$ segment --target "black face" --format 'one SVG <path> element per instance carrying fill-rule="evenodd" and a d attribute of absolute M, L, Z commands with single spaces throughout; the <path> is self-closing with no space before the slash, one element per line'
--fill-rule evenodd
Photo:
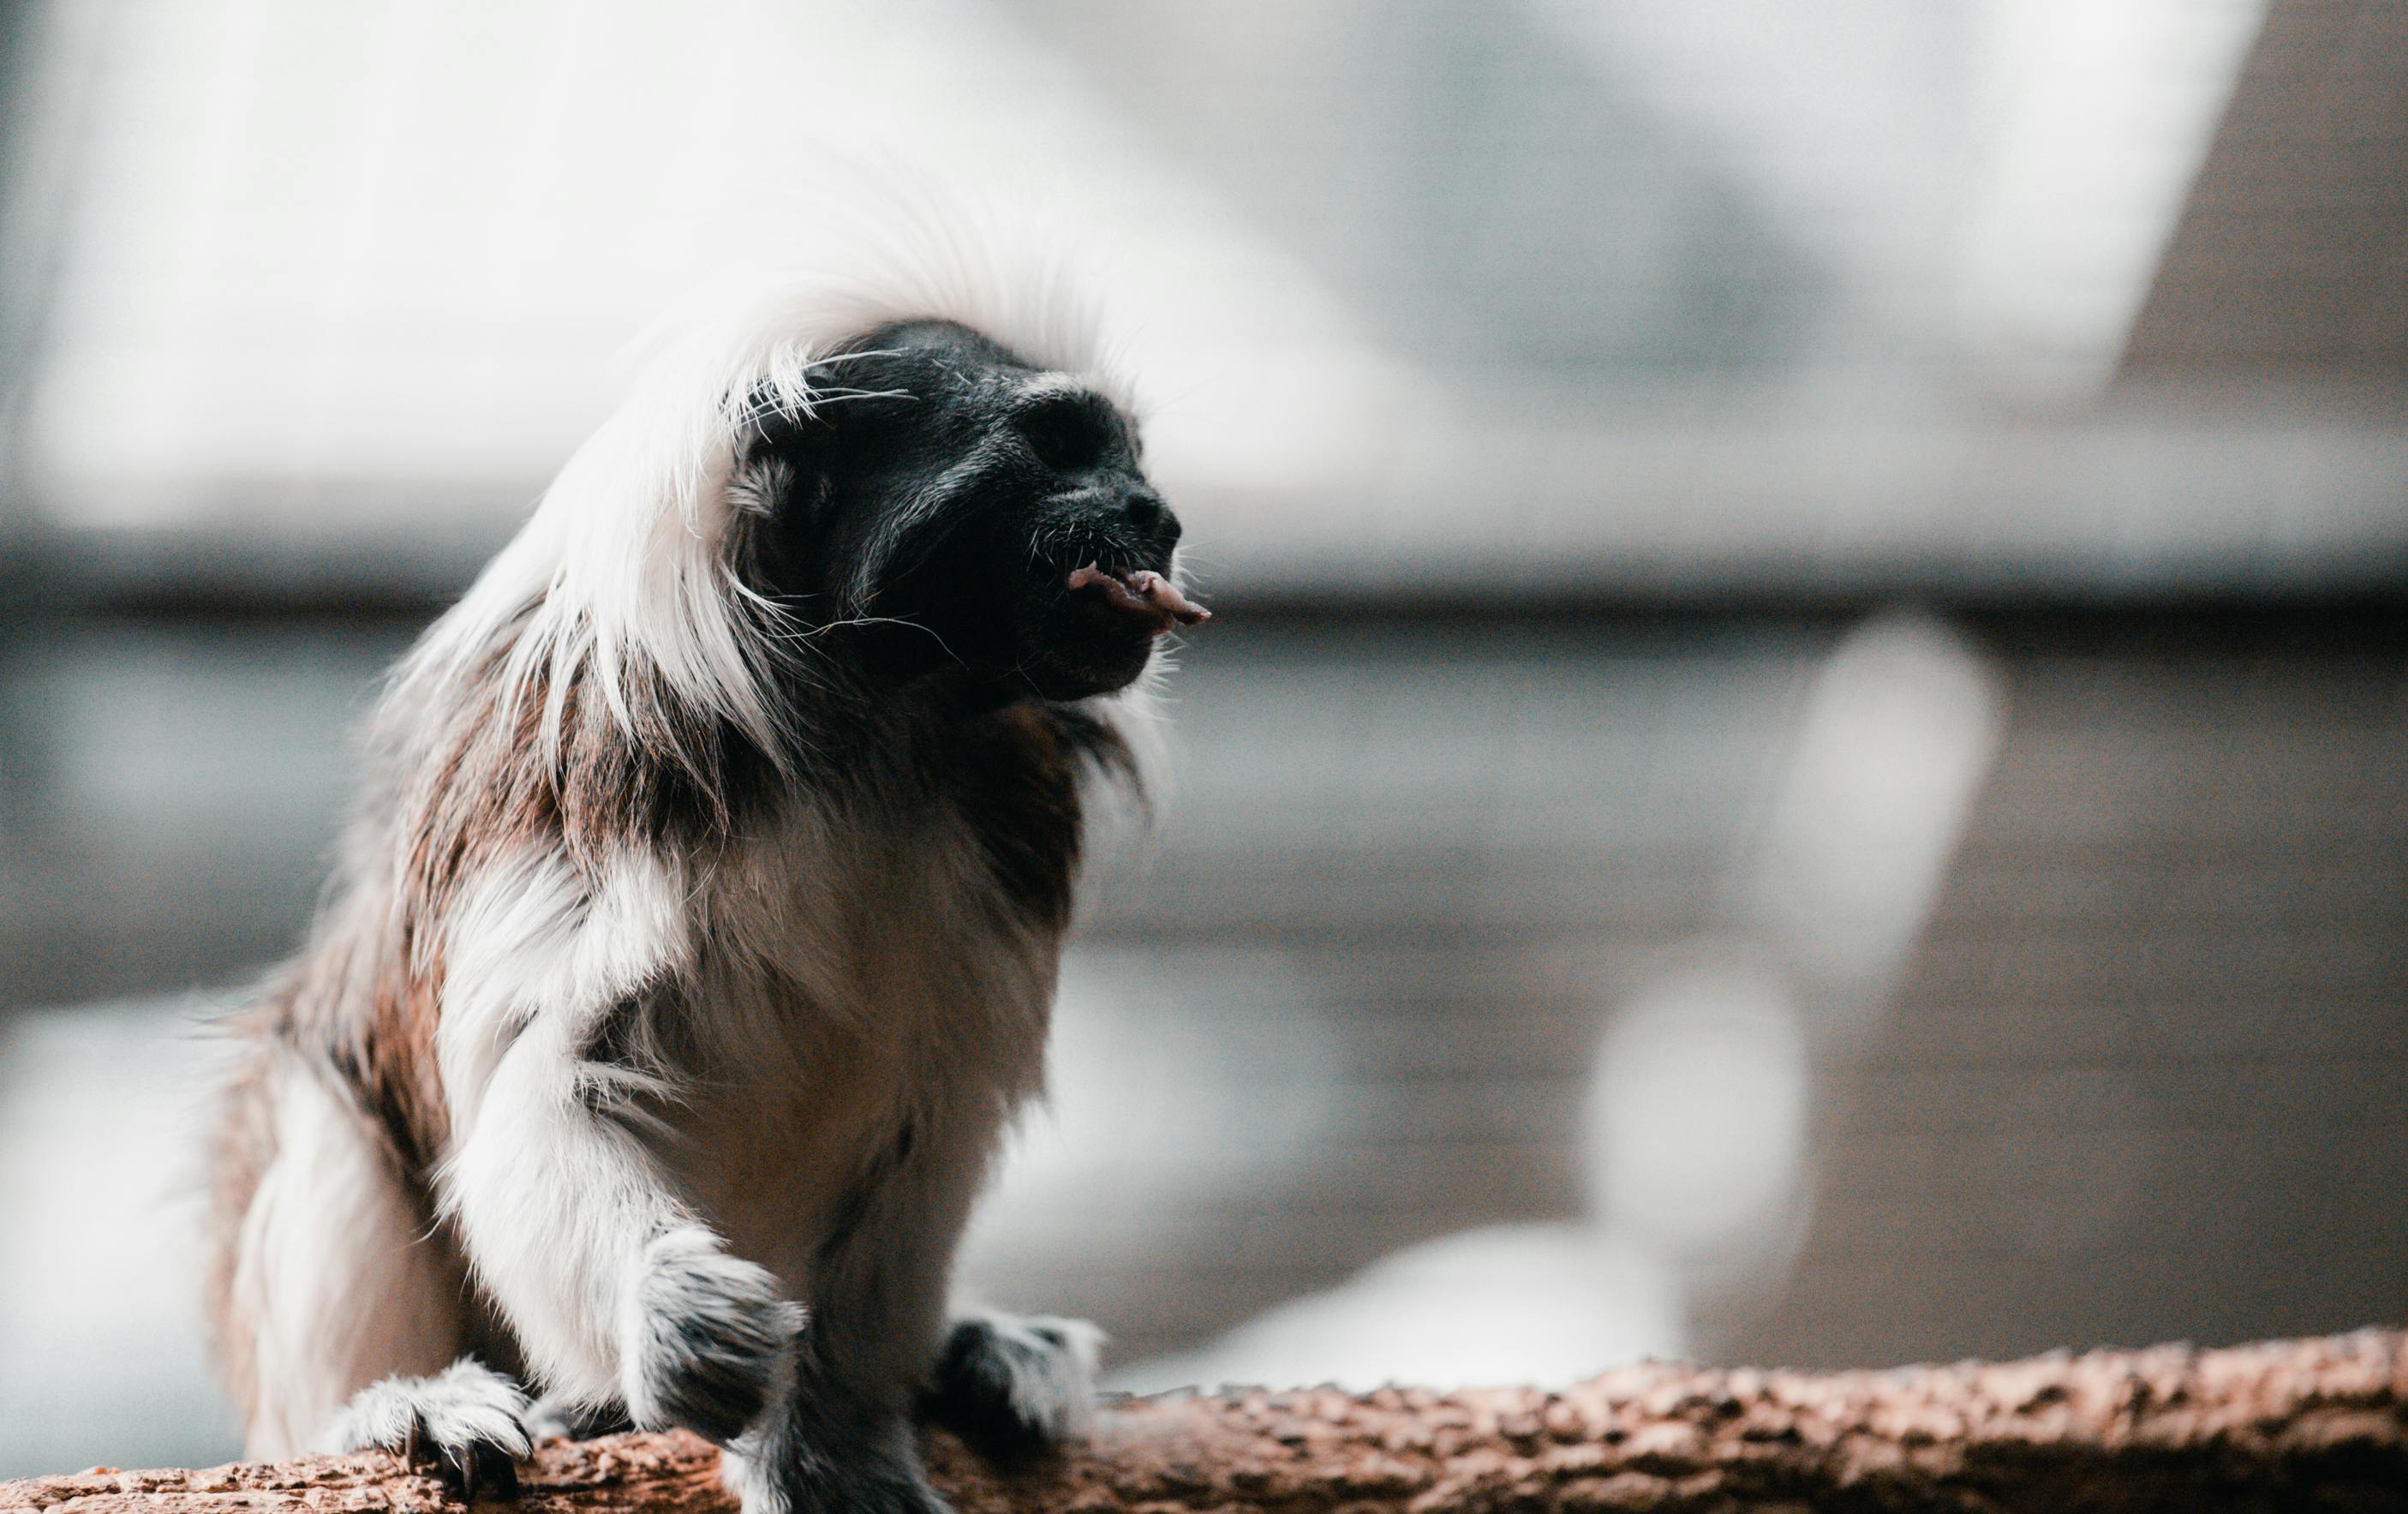
<path fill-rule="evenodd" d="M 809 624 L 847 627 L 838 633 L 882 681 L 939 680 L 989 699 L 1076 699 L 1121 688 L 1140 673 L 1168 619 L 1132 608 L 1125 596 L 1073 589 L 1072 575 L 1090 563 L 1116 580 L 1168 570 L 1182 527 L 1141 472 L 1130 424 L 1107 399 L 1062 375 L 1038 372 L 975 333 L 951 323 L 924 322 L 884 327 L 812 370 L 813 414 L 765 423 L 761 444 L 786 468 L 761 558 L 769 587 Z"/>

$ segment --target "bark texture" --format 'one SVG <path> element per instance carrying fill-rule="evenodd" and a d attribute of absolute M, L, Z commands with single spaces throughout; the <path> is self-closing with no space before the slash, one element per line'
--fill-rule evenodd
<path fill-rule="evenodd" d="M 2408 1335 L 2368 1330 L 2350 1335 L 2201 1351 L 2181 1347 L 1831 1375 L 1652 1365 L 1613 1372 L 1571 1391 L 1240 1392 L 1135 1400 L 1112 1406 L 1094 1445 L 1071 1456 L 1000 1474 L 939 1434 L 926 1441 L 932 1474 L 966 1514 L 1015 1510 L 1188 1511 L 1729 1510 L 2044 1511 L 2408 1509 Z M 0 1509 L 178 1514 L 437 1508 L 455 1504 L 437 1480 L 375 1453 L 190 1471 L 93 1472 L 0 1484 Z M 690 1435 L 633 1435 L 545 1446 L 523 1475 L 525 1514 L 651 1510 L 666 1514 L 730 1514 L 712 1448 Z"/>

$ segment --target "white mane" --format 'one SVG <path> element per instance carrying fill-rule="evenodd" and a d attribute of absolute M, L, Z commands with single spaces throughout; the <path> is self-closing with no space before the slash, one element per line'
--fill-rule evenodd
<path fill-rule="evenodd" d="M 738 581 L 729 549 L 731 483 L 755 404 L 805 414 L 820 400 L 806 378 L 810 366 L 867 331 L 896 321 L 941 318 L 971 327 L 1039 368 L 1074 373 L 1126 405 L 1125 386 L 1104 371 L 1096 309 L 1076 269 L 1057 255 L 1008 255 L 1002 238 L 924 222 L 906 238 L 892 235 L 838 261 L 838 269 L 795 279 L 699 324 L 661 350 L 618 411 L 568 459 L 525 526 L 407 659 L 395 687 L 396 709 L 418 712 L 448 702 L 502 645 L 509 649 L 499 671 L 511 699 L 544 691 L 543 740 L 556 756 L 564 700 L 581 678 L 628 738 L 638 738 L 639 687 L 654 687 L 694 712 L 727 719 L 770 754 L 783 750 L 778 712 L 763 683 L 785 617 Z"/>

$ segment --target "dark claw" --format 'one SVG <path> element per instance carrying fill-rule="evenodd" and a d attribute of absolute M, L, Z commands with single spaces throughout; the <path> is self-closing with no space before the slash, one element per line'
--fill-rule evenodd
<path fill-rule="evenodd" d="M 497 1447 L 480 1445 L 476 1458 L 482 1467 L 481 1478 L 490 1495 L 498 1499 L 514 1500 L 520 1495 L 521 1489 L 515 1462 L 509 1453 Z"/>
<path fill-rule="evenodd" d="M 520 1492 L 515 1464 L 509 1452 L 498 1447 L 481 1441 L 460 1447 L 446 1448 L 442 1459 L 442 1473 L 446 1482 L 457 1488 L 464 1502 L 473 1503 L 480 1495 L 500 1499 L 515 1499 Z"/>

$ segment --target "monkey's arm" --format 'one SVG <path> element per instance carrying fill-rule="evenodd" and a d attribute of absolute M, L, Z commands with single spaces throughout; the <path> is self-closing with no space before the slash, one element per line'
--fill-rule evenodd
<path fill-rule="evenodd" d="M 674 1070 L 645 1053 L 650 1015 L 685 960 L 682 884 L 656 863 L 627 858 L 597 880 L 549 859 L 501 870 L 466 900 L 448 938 L 453 957 L 437 1043 L 454 1131 L 439 1188 L 477 1273 L 546 1383 L 589 1403 L 623 1402 L 639 1425 L 684 1425 L 724 1441 L 738 1433 L 767 1398 L 800 1316 L 765 1270 L 727 1255 L 644 1141 L 652 1109 L 681 1095 Z"/>

